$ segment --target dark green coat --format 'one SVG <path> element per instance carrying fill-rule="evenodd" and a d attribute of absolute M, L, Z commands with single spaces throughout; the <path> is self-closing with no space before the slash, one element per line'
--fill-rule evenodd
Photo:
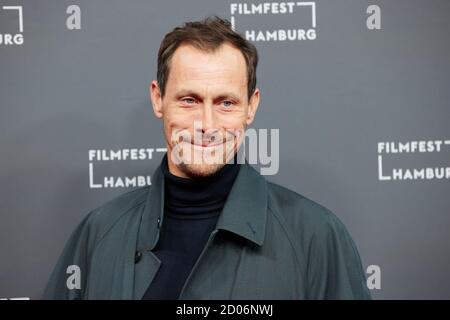
<path fill-rule="evenodd" d="M 326 208 L 301 195 L 268 181 L 246 162 L 241 168 L 216 226 L 182 289 L 179 299 L 366 299 L 370 297 L 360 259 L 355 245 L 344 226 L 333 213 Z M 141 299 L 159 268 L 161 262 L 151 251 L 157 243 L 163 216 L 164 179 L 161 171 L 158 167 L 152 177 L 152 185 L 123 194 L 89 213 L 72 234 L 51 276 L 44 294 L 44 299 Z M 81 289 L 68 289 L 66 283 L 69 275 L 66 268 L 71 265 L 78 265 L 81 271 Z"/>

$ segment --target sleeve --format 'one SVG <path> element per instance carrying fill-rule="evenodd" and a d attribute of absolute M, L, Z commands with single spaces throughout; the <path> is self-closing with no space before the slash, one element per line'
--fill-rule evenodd
<path fill-rule="evenodd" d="M 311 299 L 355 299 L 360 300 L 371 299 L 370 293 L 367 287 L 365 275 L 362 266 L 359 254 L 355 244 L 347 230 L 340 220 L 331 212 L 327 212 L 327 217 L 326 222 L 316 229 L 311 241 L 310 254 L 310 261 L 308 267 L 308 276 L 309 292 L 308 297 Z"/>
<path fill-rule="evenodd" d="M 74 300 L 83 299 L 85 290 L 86 280 L 89 263 L 89 232 L 88 215 L 76 228 L 71 235 L 65 246 L 51 275 L 43 294 L 42 298 L 46 300 Z"/>

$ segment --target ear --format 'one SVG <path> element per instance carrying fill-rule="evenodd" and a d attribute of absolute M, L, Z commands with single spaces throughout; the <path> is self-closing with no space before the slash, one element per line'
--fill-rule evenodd
<path fill-rule="evenodd" d="M 250 99 L 249 104 L 247 115 L 246 124 L 249 125 L 253 122 L 255 115 L 259 105 L 260 97 L 260 92 L 258 88 L 256 88 Z"/>
<path fill-rule="evenodd" d="M 160 89 L 156 80 L 153 80 L 150 85 L 149 88 L 150 97 L 152 104 L 154 113 L 157 118 L 162 118 L 163 114 L 162 105 L 162 100 L 161 93 Z"/>

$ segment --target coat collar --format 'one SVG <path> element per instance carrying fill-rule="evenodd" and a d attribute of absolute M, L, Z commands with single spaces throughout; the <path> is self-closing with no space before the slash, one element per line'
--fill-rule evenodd
<path fill-rule="evenodd" d="M 224 206 L 223 210 L 218 219 L 216 229 L 220 229 L 229 231 L 247 239 L 260 246 L 263 244 L 265 235 L 267 215 L 267 181 L 258 172 L 246 162 L 241 167 Z M 150 187 L 142 214 L 138 237 L 137 250 L 142 251 L 152 250 L 156 245 L 159 238 L 160 228 L 164 218 L 164 178 L 160 164 L 154 172 L 152 176 L 152 186 Z"/>

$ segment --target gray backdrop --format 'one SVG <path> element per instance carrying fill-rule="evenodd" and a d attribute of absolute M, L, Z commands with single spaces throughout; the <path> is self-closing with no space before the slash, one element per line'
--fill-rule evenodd
<path fill-rule="evenodd" d="M 376 299 L 405 298 L 450 298 L 450 222 L 449 177 L 425 179 L 419 178 L 382 180 L 379 170 L 382 158 L 382 176 L 392 176 L 393 169 L 446 168 L 450 165 L 449 124 L 450 32 L 450 1 L 398 0 L 394 1 L 330 0 L 298 5 L 289 13 L 246 14 L 232 11 L 232 5 L 247 2 L 198 0 L 182 1 L 67 1 L 30 1 L 0 0 L 0 7 L 0 180 L 0 298 L 26 297 L 39 298 L 55 262 L 71 232 L 88 212 L 108 200 L 137 186 L 93 188 L 90 184 L 90 165 L 95 183 L 102 185 L 105 177 L 150 176 L 164 154 L 156 149 L 164 147 L 161 123 L 153 117 L 147 87 L 156 76 L 156 54 L 163 35 L 184 21 L 196 20 L 213 13 L 233 20 L 237 31 L 260 30 L 315 29 L 315 39 L 254 41 L 260 53 L 258 83 L 262 97 L 254 128 L 280 128 L 280 171 L 267 179 L 288 187 L 328 207 L 346 224 L 359 249 L 365 269 L 375 265 L 381 269 L 381 288 L 370 290 Z M 114 150 L 153 147 L 152 159 L 116 161 L 89 161 L 89 150 Z M 385 153 L 378 150 L 379 142 L 406 143 L 413 141 L 442 141 L 440 150 L 421 152 Z M 71 4 L 80 8 L 81 30 L 77 24 Z M 7 6 L 22 6 L 22 29 L 20 25 L 20 11 Z M 369 5 L 377 5 L 380 11 L 368 9 Z"/>

